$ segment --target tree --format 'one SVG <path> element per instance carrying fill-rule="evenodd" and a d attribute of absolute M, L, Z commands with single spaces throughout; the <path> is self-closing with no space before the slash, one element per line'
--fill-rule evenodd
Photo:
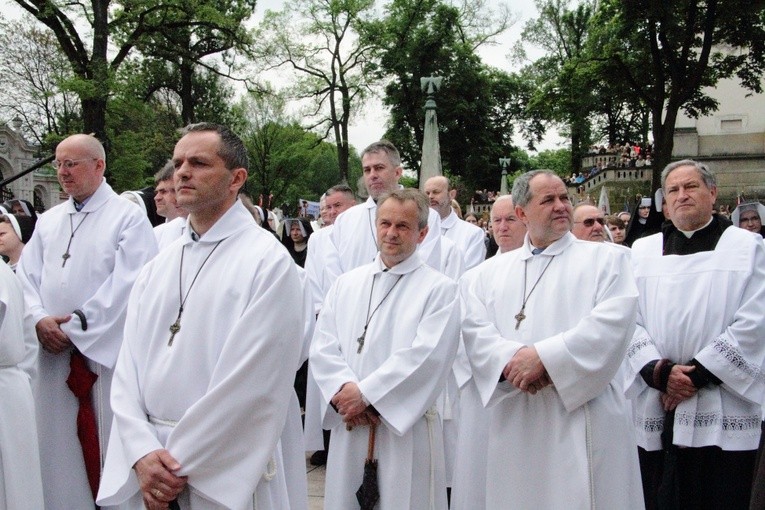
<path fill-rule="evenodd" d="M 590 43 L 605 58 L 611 59 L 620 70 L 624 86 L 633 92 L 650 109 L 652 134 L 654 142 L 652 191 L 660 187 L 660 172 L 671 159 L 676 121 L 681 109 L 694 118 L 717 109 L 717 103 L 703 92 L 705 87 L 712 87 L 722 78 L 737 77 L 743 86 L 756 93 L 762 93 L 761 77 L 765 68 L 765 31 L 762 1 L 748 2 L 741 0 L 678 0 L 669 2 L 658 0 L 602 0 L 593 23 L 597 28 Z"/>
<path fill-rule="evenodd" d="M 452 176 L 461 176 L 467 186 L 495 187 L 499 181 L 498 159 L 512 149 L 511 137 L 519 120 L 518 109 L 521 83 L 512 76 L 484 65 L 476 53 L 478 46 L 491 43 L 494 36 L 505 30 L 511 21 L 505 10 L 496 18 L 480 8 L 478 2 L 465 2 L 460 9 L 439 0 L 394 0 L 388 5 L 385 17 L 364 23 L 363 38 L 374 50 L 374 72 L 377 79 L 386 82 L 384 104 L 390 108 L 391 119 L 386 137 L 396 144 L 409 168 L 419 172 L 424 120 L 424 95 L 420 89 L 420 77 L 442 76 L 444 81 L 436 97 L 444 172 Z M 483 13 L 481 23 L 475 21 L 475 13 Z M 529 123 L 523 128 L 528 134 L 533 131 Z"/>
<path fill-rule="evenodd" d="M 0 22 L 0 117 L 8 119 L 19 117 L 23 122 L 23 132 L 31 139 L 42 145 L 49 133 L 62 134 L 75 131 L 81 120 L 78 102 L 74 94 L 62 89 L 60 85 L 72 78 L 70 68 L 51 33 L 42 29 L 30 20 L 9 22 Z"/>
<path fill-rule="evenodd" d="M 311 122 L 306 129 L 322 129 L 321 139 L 327 139 L 331 134 L 337 149 L 340 179 L 348 182 L 350 148 L 348 140 L 348 127 L 354 113 L 363 103 L 369 92 L 367 76 L 365 72 L 369 47 L 359 41 L 355 31 L 359 17 L 370 15 L 374 0 L 293 0 L 280 12 L 267 12 L 255 38 L 258 42 L 258 48 L 252 48 L 260 65 L 265 71 L 283 68 L 292 69 L 296 75 L 296 84 L 288 90 L 294 98 L 307 101 L 306 118 Z"/>
<path fill-rule="evenodd" d="M 537 90 L 529 103 L 529 110 L 541 118 L 563 124 L 571 142 L 571 167 L 577 169 L 592 142 L 591 113 L 598 101 L 593 94 L 593 88 L 600 78 L 592 67 L 587 44 L 594 4 L 588 1 L 578 4 L 573 8 L 569 8 L 569 0 L 535 0 L 539 16 L 526 23 L 521 38 L 522 43 L 515 48 L 517 60 L 525 59 L 524 44 L 534 45 L 546 51 L 544 56 L 533 63 L 523 71 L 537 82 Z"/>
<path fill-rule="evenodd" d="M 238 8 L 244 0 L 217 3 L 213 0 L 204 0 L 191 4 L 182 0 L 170 0 L 159 3 L 152 0 L 93 0 L 89 3 L 60 3 L 53 0 L 13 0 L 51 30 L 68 61 L 75 79 L 68 85 L 80 98 L 84 132 L 94 132 L 100 139 L 105 139 L 107 103 L 112 89 L 115 74 L 135 47 L 155 35 L 197 27 L 205 27 L 205 32 L 215 38 L 219 32 L 216 24 L 225 19 L 226 27 L 230 23 L 240 23 L 245 20 L 235 16 L 249 13 Z M 188 5 L 194 6 L 193 15 L 187 17 Z"/>
<path fill-rule="evenodd" d="M 161 86 L 173 90 L 179 97 L 183 124 L 195 123 L 199 117 L 196 111 L 205 90 L 204 84 L 216 82 L 218 76 L 232 79 L 232 71 L 238 70 L 232 50 L 246 51 L 253 42 L 243 23 L 249 18 L 256 5 L 255 0 L 207 0 L 206 5 L 180 2 L 173 11 L 163 10 L 149 11 L 146 22 L 152 26 L 165 25 L 167 30 L 148 32 L 136 42 L 136 48 L 148 61 L 148 68 L 161 68 L 164 79 L 153 84 L 157 88 Z M 221 63 L 229 69 L 221 72 L 217 62 L 207 61 L 211 55 L 221 55 Z M 118 40 L 126 40 L 131 36 L 118 26 L 115 34 Z"/>
<path fill-rule="evenodd" d="M 579 169 L 572 169 L 571 164 L 570 149 L 558 149 L 556 150 L 545 150 L 530 158 L 530 166 L 534 169 L 550 169 L 563 178 L 568 178 L 572 172 Z"/>
<path fill-rule="evenodd" d="M 312 198 L 317 200 L 326 189 L 338 183 L 338 159 L 336 147 L 322 139 L 318 134 L 306 130 L 284 113 L 284 99 L 276 95 L 247 97 L 239 106 L 243 113 L 242 118 L 247 119 L 247 124 L 242 133 L 250 158 L 250 173 L 247 186 L 248 192 L 257 197 L 261 196 L 274 207 L 283 203 L 294 204 L 298 198 Z M 360 160 L 355 156 L 351 159 L 350 176 L 354 179 L 362 174 Z"/>

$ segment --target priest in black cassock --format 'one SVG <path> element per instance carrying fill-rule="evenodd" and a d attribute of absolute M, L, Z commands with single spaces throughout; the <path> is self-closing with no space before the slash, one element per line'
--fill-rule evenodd
<path fill-rule="evenodd" d="M 712 213 L 718 192 L 714 174 L 703 164 L 689 159 L 669 164 L 662 173 L 662 185 L 671 221 L 665 223 L 660 233 L 635 241 L 632 251 L 634 272 L 640 294 L 637 327 L 627 354 L 628 372 L 625 390 L 632 403 L 647 508 L 707 508 L 748 509 L 760 428 L 765 379 L 762 375 L 765 362 L 765 344 L 762 337 L 765 326 L 765 246 L 760 238 L 733 226 L 725 217 Z"/>

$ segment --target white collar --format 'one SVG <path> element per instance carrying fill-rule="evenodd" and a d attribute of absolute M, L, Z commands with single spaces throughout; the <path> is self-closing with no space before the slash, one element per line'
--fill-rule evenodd
<path fill-rule="evenodd" d="M 440 218 L 440 214 L 439 216 L 441 223 L 441 229 L 450 229 L 456 225 L 457 221 L 460 221 L 459 217 L 456 214 L 452 209 L 450 213 L 446 218 Z"/>
<path fill-rule="evenodd" d="M 563 236 L 545 248 L 543 252 L 538 255 L 542 256 L 554 256 L 561 253 L 577 239 L 570 231 Z M 520 256 L 521 260 L 526 260 L 533 257 L 532 246 L 528 233 L 527 233 L 525 237 L 523 246 L 520 248 L 522 251 Z"/>
<path fill-rule="evenodd" d="M 381 259 L 379 251 L 375 259 L 372 263 L 374 267 L 373 274 L 388 272 L 388 273 L 401 275 L 409 273 L 415 270 L 424 264 L 423 260 L 416 250 L 413 254 L 403 261 L 391 268 L 387 268 Z"/>
<path fill-rule="evenodd" d="M 704 226 L 703 226 L 698 229 L 690 231 L 686 231 L 679 229 L 677 229 L 687 237 L 685 238 L 691 238 L 694 233 L 699 231 L 705 228 L 709 225 L 711 224 L 713 218 L 711 216 L 709 220 Z"/>
<path fill-rule="evenodd" d="M 195 242 L 204 243 L 214 243 L 223 240 L 241 230 L 248 227 L 252 224 L 256 224 L 254 218 L 241 202 L 238 198 L 235 203 L 226 211 L 197 242 L 192 238 L 193 230 L 187 217 L 186 222 L 186 228 L 182 235 L 185 245 L 191 244 Z"/>

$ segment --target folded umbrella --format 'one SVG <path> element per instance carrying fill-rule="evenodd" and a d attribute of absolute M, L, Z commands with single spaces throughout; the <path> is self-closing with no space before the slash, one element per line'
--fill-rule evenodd
<path fill-rule="evenodd" d="M 364 467 L 364 473 L 362 483 L 356 493 L 357 499 L 360 505 L 360 510 L 373 510 L 379 498 L 379 491 L 377 479 L 377 470 L 378 464 L 374 456 L 376 425 L 371 423 L 370 428 L 368 444 L 368 452 Z"/>
<path fill-rule="evenodd" d="M 66 381 L 67 385 L 80 402 L 77 417 L 77 432 L 83 453 L 87 476 L 94 499 L 96 498 L 100 479 L 100 448 L 98 436 L 97 422 L 91 398 L 91 390 L 99 376 L 88 368 L 86 359 L 82 353 L 76 349 L 72 351 L 70 362 L 70 373 Z"/>

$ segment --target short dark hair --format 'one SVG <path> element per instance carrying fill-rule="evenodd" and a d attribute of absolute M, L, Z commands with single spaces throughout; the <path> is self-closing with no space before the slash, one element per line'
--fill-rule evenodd
<path fill-rule="evenodd" d="M 627 228 L 625 223 L 622 219 L 615 215 L 608 215 L 605 219 L 607 225 L 611 226 L 615 226 L 619 228 L 623 229 Z"/>
<path fill-rule="evenodd" d="M 368 153 L 375 153 L 382 152 L 386 154 L 391 164 L 395 167 L 401 166 L 401 162 L 400 153 L 393 143 L 384 139 L 377 142 L 372 143 L 363 150 L 361 154 L 361 159 Z"/>
<path fill-rule="evenodd" d="M 422 229 L 427 226 L 430 212 L 429 203 L 427 197 L 420 191 L 416 189 L 407 188 L 392 191 L 384 194 L 378 199 L 377 206 L 378 211 L 384 202 L 389 199 L 394 199 L 401 203 L 408 201 L 412 201 L 416 204 L 418 211 L 418 228 Z"/>
<path fill-rule="evenodd" d="M 190 124 L 183 128 L 181 132 L 182 136 L 195 132 L 202 132 L 209 131 L 217 133 L 221 139 L 220 149 L 218 155 L 224 162 L 227 169 L 232 170 L 238 168 L 243 168 L 249 171 L 249 163 L 247 150 L 242 141 L 231 129 L 226 126 L 218 124 L 206 122 L 201 122 L 194 124 Z"/>
<path fill-rule="evenodd" d="M 172 181 L 175 169 L 172 159 L 167 161 L 163 167 L 154 175 L 155 185 L 168 180 Z"/>

